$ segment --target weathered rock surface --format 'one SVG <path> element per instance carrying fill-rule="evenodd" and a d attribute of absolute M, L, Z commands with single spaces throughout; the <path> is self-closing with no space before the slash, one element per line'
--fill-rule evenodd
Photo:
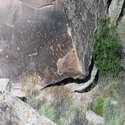
<path fill-rule="evenodd" d="M 1 94 L 0 92 L 0 125 L 57 125 L 45 117 L 43 116 L 41 116 L 35 112 L 36 111 L 29 106 L 17 98 L 12 96 L 7 91 L 6 90 L 4 94 Z"/>
<path fill-rule="evenodd" d="M 86 82 L 79 85 L 75 85 L 74 88 L 75 88 L 74 92 L 82 92 L 83 91 L 93 83 L 98 71 L 96 67 L 94 66 L 92 71 L 91 74 L 90 80 L 89 80 Z"/>
<path fill-rule="evenodd" d="M 34 8 L 38 9 L 44 6 L 51 5 L 54 3 L 52 2 L 56 0 L 19 0 L 31 7 Z"/>
<path fill-rule="evenodd" d="M 15 112 L 13 108 L 9 106 L 5 103 L 1 103 L 0 101 L 0 125 L 23 125 L 19 117 L 18 116 L 17 112 Z"/>
<path fill-rule="evenodd" d="M 28 77 L 29 81 L 36 76 L 36 79 L 40 77 L 38 84 L 42 87 L 51 84 L 58 82 L 65 78 L 70 77 L 79 78 L 77 77 L 85 78 L 86 75 L 88 75 L 88 70 L 91 60 L 91 47 L 92 43 L 93 33 L 95 29 L 96 18 L 97 6 L 97 1 L 82 1 L 80 0 L 76 2 L 69 0 L 62 0 L 62 2 L 59 0 L 53 1 L 55 0 L 36 0 L 3 0 L 0 5 L 0 13 L 1 17 L 0 22 L 0 77 L 8 78 L 12 81 L 17 82 L 25 82 L 24 77 Z M 30 82 L 27 86 L 29 87 L 31 84 Z M 36 84 L 36 81 L 31 83 Z"/>
<path fill-rule="evenodd" d="M 92 41 L 93 35 L 95 28 L 96 21 L 97 9 L 97 5 L 98 5 L 97 1 L 87 1 L 81 0 L 76 1 L 74 0 L 63 0 L 64 5 L 66 14 L 69 22 L 69 25 L 71 29 L 72 39 L 74 43 L 74 47 L 76 48 L 78 55 L 79 60 L 80 62 L 80 66 L 82 70 L 83 74 L 88 74 L 88 69 L 91 62 L 90 58 L 91 58 Z"/>
<path fill-rule="evenodd" d="M 18 80 L 20 76 L 21 78 L 26 75 L 29 76 L 36 74 L 41 77 L 41 84 L 47 84 L 55 82 L 62 79 L 68 75 L 64 74 L 63 76 L 58 75 L 57 68 L 57 63 L 59 59 L 60 58 L 64 57 L 72 48 L 72 43 L 71 39 L 68 35 L 67 33 L 66 20 L 63 12 L 61 8 L 55 8 L 55 7 L 57 3 L 43 7 L 36 9 L 37 8 L 32 8 L 26 4 L 29 4 L 29 1 L 22 2 L 18 0 L 5 0 L 5 1 L 1 3 L 0 10 L 1 17 L 0 22 L 0 51 L 0 77 L 5 77 L 10 79 L 14 81 Z M 68 71 L 73 74 L 75 76 L 81 73 L 79 71 L 75 73 Z M 41 6 L 43 5 L 42 3 Z"/>
<path fill-rule="evenodd" d="M 91 123 L 94 125 L 104 125 L 105 122 L 103 117 L 100 116 L 94 113 L 94 112 L 90 110 L 86 112 L 86 119 Z"/>
<path fill-rule="evenodd" d="M 108 9 L 108 14 L 111 20 L 111 22 L 116 23 L 120 17 L 121 14 L 124 6 L 124 0 L 111 0 L 111 3 Z"/>
<path fill-rule="evenodd" d="M 0 92 L 3 93 L 5 92 L 3 91 L 6 91 L 11 92 L 9 93 L 16 97 L 25 97 L 27 93 L 24 93 L 26 92 L 22 89 L 22 85 L 19 83 L 11 83 L 11 81 L 9 79 L 5 78 L 0 78 Z"/>
<path fill-rule="evenodd" d="M 11 86 L 10 85 L 10 81 L 9 83 L 10 80 L 6 78 L 0 78 L 0 91 L 3 92 L 6 90 L 9 90 Z"/>
<path fill-rule="evenodd" d="M 20 97 L 21 98 L 26 96 L 28 94 L 22 89 L 22 85 L 19 83 L 12 83 L 11 90 L 10 88 L 10 92 L 13 96 Z"/>

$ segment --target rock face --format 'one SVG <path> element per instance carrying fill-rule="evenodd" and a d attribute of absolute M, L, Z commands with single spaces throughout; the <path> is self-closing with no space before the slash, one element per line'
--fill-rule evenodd
<path fill-rule="evenodd" d="M 1 78 L 0 81 L 0 91 L 3 92 L 6 90 L 7 90 L 7 89 L 9 85 L 9 79 Z"/>
<path fill-rule="evenodd" d="M 6 90 L 4 94 L 0 94 L 0 125 L 57 125 L 45 117 L 43 116 L 41 116 L 35 112 L 36 111 L 29 106 L 17 98 L 12 96 L 11 96 Z"/>
<path fill-rule="evenodd" d="M 104 125 L 105 122 L 103 117 L 100 116 L 94 113 L 94 112 L 90 110 L 86 112 L 86 119 L 91 123 L 94 125 Z"/>
<path fill-rule="evenodd" d="M 26 79 L 33 82 L 28 82 L 28 87 L 32 84 L 37 84 L 36 80 L 39 78 L 38 84 L 42 87 L 51 84 L 61 81 L 61 80 L 69 77 L 78 78 L 84 78 L 88 75 L 89 71 L 89 67 L 91 60 L 91 49 L 92 43 L 93 33 L 95 29 L 96 21 L 96 17 L 98 9 L 98 2 L 92 0 L 88 1 L 84 0 L 78 0 L 76 3 L 75 0 L 39 0 L 3 0 L 0 5 L 0 13 L 1 17 L 0 22 L 0 78 L 8 78 L 12 81 L 17 82 L 21 82 L 25 83 Z M 32 87 L 36 88 L 35 85 Z"/>
<path fill-rule="evenodd" d="M 116 23 L 120 17 L 121 14 L 124 6 L 124 0 L 111 0 L 111 3 L 108 9 L 108 14 L 111 20 L 111 22 Z"/>
<path fill-rule="evenodd" d="M 68 36 L 67 31 L 67 24 L 64 13 L 63 12 L 60 6 L 61 3 L 57 3 L 58 1 L 54 3 L 51 1 L 46 2 L 42 2 L 38 1 L 39 3 L 39 8 L 36 4 L 34 5 L 35 1 L 28 1 L 22 2 L 18 0 L 6 0 L 1 3 L 0 8 L 1 19 L 0 20 L 0 73 L 0 77 L 5 77 L 10 79 L 14 81 L 18 80 L 21 76 L 21 78 L 26 75 L 31 77 L 31 76 L 35 74 L 41 77 L 41 83 L 46 84 L 52 83 L 67 77 L 66 73 L 64 73 L 62 77 L 57 71 L 57 63 L 59 59 L 63 57 L 72 50 L 72 42 L 70 37 Z M 69 73 L 75 76 L 81 74 L 79 70 L 74 73 L 70 70 Z M 70 52 L 75 55 L 74 52 Z M 75 57 L 76 62 L 77 64 L 77 61 Z M 46 5 L 47 3 L 47 6 L 43 6 Z M 59 4 L 59 9 L 58 7 Z"/>
<path fill-rule="evenodd" d="M 13 125 L 20 125 L 18 124 L 23 125 L 21 122 L 20 118 L 16 116 L 18 115 L 17 114 L 12 107 L 10 107 L 5 103 L 1 103 L 0 101 L 0 125 L 10 125 L 8 124 Z"/>
<path fill-rule="evenodd" d="M 77 51 L 78 56 L 81 69 L 82 69 L 82 73 L 86 75 L 87 73 L 88 75 L 88 70 L 91 60 L 90 61 L 91 54 L 93 33 L 95 29 L 96 19 L 97 11 L 98 10 L 94 8 L 97 8 L 97 1 L 92 1 L 77 0 L 79 1 L 71 0 L 63 0 L 65 8 L 65 12 L 66 12 L 69 23 L 70 29 L 71 27 L 72 41 L 74 42 L 74 46 L 72 47 L 75 47 Z"/>

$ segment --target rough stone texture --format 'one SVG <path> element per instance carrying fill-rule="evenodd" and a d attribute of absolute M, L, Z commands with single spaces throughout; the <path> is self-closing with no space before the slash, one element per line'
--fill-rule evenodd
<path fill-rule="evenodd" d="M 108 7 L 107 9 L 107 6 L 108 0 L 98 0 L 98 17 L 104 17 L 106 15 Z"/>
<path fill-rule="evenodd" d="M 40 6 L 39 9 L 37 5 L 33 3 L 37 1 L 29 1 L 22 2 L 18 0 L 6 0 L 0 3 L 0 16 L 1 14 L 0 24 L 0 77 L 4 77 L 8 78 L 12 81 L 16 81 L 17 82 L 20 78 L 22 80 L 24 76 L 31 77 L 35 75 L 41 77 L 40 82 L 42 86 L 60 81 L 67 77 L 78 77 L 83 74 L 84 74 L 79 66 L 79 62 L 75 48 L 73 48 L 73 44 L 71 38 L 67 32 L 67 22 L 63 11 L 61 2 L 57 0 L 55 3 L 51 1 L 47 2 L 38 1 Z M 73 58 L 69 57 L 73 55 Z M 62 62 L 59 61 L 62 60 Z M 48 6 L 43 6 L 46 5 Z"/>
<path fill-rule="evenodd" d="M 7 90 L 9 85 L 9 79 L 4 78 L 0 78 L 0 91 L 3 92 L 5 91 L 3 90 Z"/>
<path fill-rule="evenodd" d="M 77 0 L 79 1 L 71 0 L 62 0 L 64 4 L 65 8 L 65 12 L 66 12 L 69 23 L 69 25 L 71 29 L 72 39 L 74 43 L 74 47 L 75 47 L 78 53 L 78 57 L 80 61 L 80 66 L 82 70 L 83 74 L 88 74 L 88 70 L 91 60 L 90 61 L 91 55 L 91 53 L 93 33 L 95 29 L 96 20 L 97 10 L 97 1 L 89 0 L 91 1 Z"/>
<path fill-rule="evenodd" d="M 86 112 L 86 119 L 91 123 L 95 125 L 104 125 L 105 122 L 103 117 L 100 116 L 94 113 L 94 112 L 90 110 Z"/>
<path fill-rule="evenodd" d="M 11 83 L 9 79 L 5 78 L 0 78 L 0 92 L 3 93 L 5 92 L 3 91 L 7 91 L 10 92 L 13 96 L 20 97 L 24 97 L 28 94 L 27 93 L 26 94 L 24 90 L 22 90 L 22 85 L 19 83 Z"/>
<path fill-rule="evenodd" d="M 92 72 L 91 71 L 91 76 L 89 80 L 83 84 L 77 85 L 72 86 L 74 87 L 74 92 L 78 91 L 77 92 L 83 91 L 93 83 L 98 71 L 96 67 L 94 65 Z"/>
<path fill-rule="evenodd" d="M 24 97 L 28 94 L 24 92 L 26 91 L 22 90 L 22 85 L 19 83 L 12 83 L 12 88 L 11 86 L 10 93 L 14 96 L 18 97 L 22 98 L 20 97 Z"/>
<path fill-rule="evenodd" d="M 124 2 L 124 0 L 112 0 L 108 10 L 108 14 L 111 20 L 111 22 L 116 23 L 116 22 L 119 18 L 123 8 Z"/>
<path fill-rule="evenodd" d="M 39 89 L 47 85 L 55 83 L 69 77 L 78 78 L 84 78 L 88 75 L 89 71 L 89 67 L 91 60 L 91 53 L 93 33 L 95 29 L 96 21 L 96 17 L 98 9 L 104 5 L 103 3 L 98 5 L 98 1 L 90 0 L 89 1 L 79 0 L 77 2 L 74 0 L 62 0 L 62 2 L 59 0 L 25 0 L 3 0 L 0 5 L 0 13 L 1 17 L 0 22 L 0 77 L 3 78 L 3 77 L 8 78 L 13 82 L 19 82 L 26 83 L 26 77 L 29 81 L 26 86 L 29 88 L 38 88 L 39 84 Z M 37 78 L 40 78 L 38 82 Z"/>
<path fill-rule="evenodd" d="M 33 8 L 39 9 L 40 8 L 44 6 L 51 5 L 54 3 L 52 2 L 56 0 L 19 0 L 21 1 L 28 5 L 29 6 Z"/>
<path fill-rule="evenodd" d="M 6 90 L 4 94 L 1 94 L 0 92 L 0 125 L 57 125 L 45 117 L 43 116 L 41 116 L 35 112 L 36 111 L 29 106 L 17 98 L 12 96 L 7 91 Z"/>
<path fill-rule="evenodd" d="M 71 30 L 72 38 L 71 36 L 73 43 L 74 41 L 74 46 L 76 49 L 80 63 L 80 66 L 82 70 L 83 74 L 88 74 L 88 69 L 91 62 L 91 56 L 92 46 L 93 34 L 96 29 L 97 19 L 98 16 L 103 16 L 106 14 L 107 6 L 106 8 L 107 2 L 107 0 L 71 0 L 62 0 L 64 4 L 64 8 L 68 19 L 69 25 L 69 26 Z M 83 76 L 84 79 L 84 75 Z"/>
<path fill-rule="evenodd" d="M 0 125 L 23 125 L 19 117 L 18 118 L 18 113 L 14 111 L 13 107 L 8 106 L 6 103 L 0 102 Z"/>

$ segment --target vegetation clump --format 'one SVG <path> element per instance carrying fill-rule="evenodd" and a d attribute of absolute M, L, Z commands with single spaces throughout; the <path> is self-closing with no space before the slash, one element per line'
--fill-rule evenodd
<path fill-rule="evenodd" d="M 99 18 L 98 25 L 97 29 L 94 36 L 93 55 L 93 57 L 95 62 L 96 68 L 97 66 L 99 70 L 101 75 L 103 76 L 107 74 L 108 73 L 113 73 L 111 74 L 116 75 L 120 70 L 122 54 L 122 47 L 119 41 L 118 34 L 117 34 L 115 29 L 117 29 L 111 23 L 110 25 L 110 20 L 107 18 Z"/>
<path fill-rule="evenodd" d="M 93 110 L 96 114 L 101 115 L 103 114 L 103 110 L 105 98 L 103 97 L 98 97 L 96 100 L 95 104 L 93 108 Z"/>

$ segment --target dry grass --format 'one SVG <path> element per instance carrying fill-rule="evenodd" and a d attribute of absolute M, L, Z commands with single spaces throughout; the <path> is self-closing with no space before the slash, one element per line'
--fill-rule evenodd
<path fill-rule="evenodd" d="M 63 86 L 56 86 L 54 87 L 50 87 L 46 89 L 46 92 L 49 92 L 47 93 L 52 94 L 64 97 L 65 99 L 73 97 L 72 96 L 71 90 Z"/>
<path fill-rule="evenodd" d="M 106 80 L 103 84 L 102 86 L 102 82 L 100 86 L 99 84 L 99 88 L 97 94 L 98 95 L 102 97 L 112 97 L 116 98 L 119 97 L 121 87 L 120 89 L 119 87 L 121 83 L 122 82 L 118 79 L 108 79 L 110 80 Z"/>
<path fill-rule="evenodd" d="M 20 82 L 22 86 L 21 87 L 22 91 L 23 91 L 28 94 L 32 94 L 30 93 L 36 89 L 36 88 L 42 84 L 42 82 L 40 76 L 35 73 L 31 74 L 27 74 L 21 77 L 20 76 L 19 82 Z"/>

